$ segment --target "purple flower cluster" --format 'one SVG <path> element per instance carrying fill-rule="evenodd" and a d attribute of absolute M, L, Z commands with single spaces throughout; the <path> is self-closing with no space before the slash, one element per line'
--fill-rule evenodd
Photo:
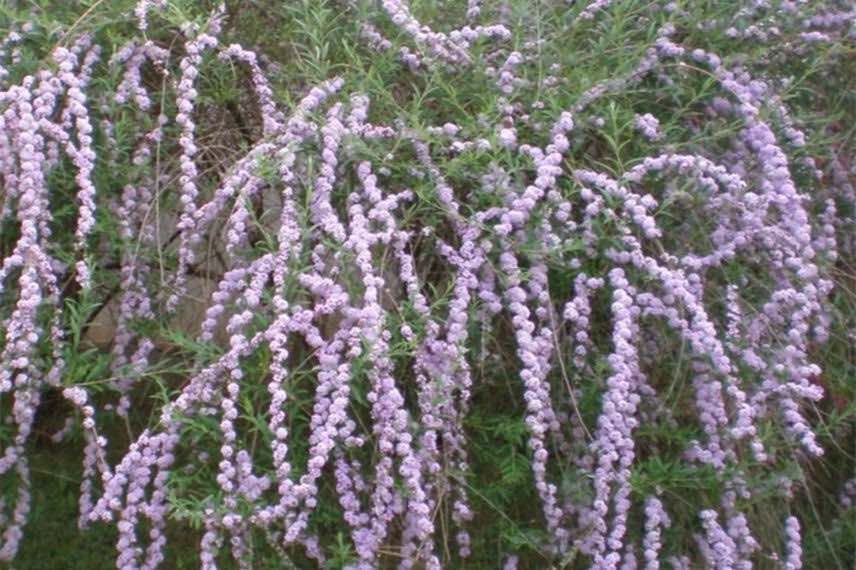
<path fill-rule="evenodd" d="M 635 116 L 634 127 L 648 140 L 655 141 L 662 137 L 659 129 L 660 125 L 658 119 L 653 115 L 649 113 Z"/>
<path fill-rule="evenodd" d="M 784 568 L 787 570 L 799 570 L 803 567 L 802 562 L 802 555 L 800 525 L 798 519 L 793 516 L 789 516 L 785 522 L 785 531 L 787 540 L 786 547 L 786 558 L 784 562 Z"/>
<path fill-rule="evenodd" d="M 645 506 L 645 534 L 643 542 L 645 565 L 645 570 L 659 570 L 660 566 L 659 553 L 662 547 L 662 528 L 671 526 L 671 520 L 665 510 L 660 500 L 653 496 L 646 499 Z"/>
<path fill-rule="evenodd" d="M 382 6 L 394 25 L 411 37 L 420 49 L 429 57 L 440 62 L 453 66 L 468 65 L 472 59 L 469 53 L 469 49 L 476 40 L 484 38 L 506 40 L 510 38 L 511 34 L 508 29 L 501 25 L 479 26 L 472 27 L 468 25 L 448 33 L 435 31 L 427 25 L 423 25 L 412 13 L 408 4 L 405 0 L 382 0 Z M 406 56 L 401 58 L 413 68 Z"/>
<path fill-rule="evenodd" d="M 148 27 L 148 13 L 154 9 L 164 10 L 167 6 L 167 0 L 138 0 L 134 10 L 134 15 L 136 18 L 138 23 L 138 27 L 141 32 L 145 33 Z"/>
<path fill-rule="evenodd" d="M 181 215 L 177 227 L 180 239 L 179 256 L 179 267 L 176 273 L 175 293 L 168 299 L 168 309 L 175 309 L 184 290 L 187 270 L 196 260 L 194 248 L 201 240 L 202 236 L 196 230 L 194 220 L 197 210 L 196 204 L 198 193 L 197 183 L 198 169 L 194 158 L 198 151 L 195 141 L 196 126 L 193 118 L 194 104 L 199 92 L 194 88 L 198 75 L 203 53 L 207 50 L 215 48 L 218 44 L 217 36 L 220 26 L 219 21 L 222 17 L 222 8 L 214 17 L 210 25 L 212 34 L 202 33 L 185 44 L 186 54 L 180 63 L 181 75 L 178 85 L 176 124 L 181 128 L 181 135 L 178 141 L 182 151 L 180 156 L 181 172 L 180 181 L 181 191 L 180 195 Z"/>

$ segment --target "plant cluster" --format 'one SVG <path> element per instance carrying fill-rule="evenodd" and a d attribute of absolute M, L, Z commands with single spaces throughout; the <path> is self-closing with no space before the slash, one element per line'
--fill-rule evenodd
<path fill-rule="evenodd" d="M 846 71 L 856 51 L 856 11 L 845 2 L 764 1 L 715 3 L 555 2 L 470 1 L 460 7 L 431 2 L 341 0 L 273 8 L 273 18 L 299 22 L 294 35 L 248 28 L 241 7 L 169 0 L 143 0 L 103 10 L 97 1 L 71 24 L 48 28 L 49 15 L 27 18 L 10 7 L 0 47 L 0 279 L 2 434 L 1 560 L 12 561 L 26 540 L 34 492 L 31 458 L 47 445 L 81 447 L 78 528 L 112 525 L 118 569 L 169 567 L 169 535 L 184 524 L 193 531 L 197 566 L 220 567 L 469 568 L 474 567 L 797 569 L 826 559 L 844 569 L 853 546 L 856 451 L 852 447 L 854 408 L 853 235 L 852 93 Z M 90 333 L 111 312 L 110 341 L 100 347 Z M 824 480 L 836 488 L 819 511 L 812 498 Z M 834 544 L 823 525 L 839 529 Z M 37 441 L 48 425 L 51 443 Z"/>

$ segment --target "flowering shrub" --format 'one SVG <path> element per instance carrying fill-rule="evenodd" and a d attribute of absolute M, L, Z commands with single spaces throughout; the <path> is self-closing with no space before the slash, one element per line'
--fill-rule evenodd
<path fill-rule="evenodd" d="M 202 567 L 729 569 L 847 567 L 856 546 L 854 418 L 853 219 L 852 73 L 856 12 L 844 2 L 727 2 L 698 8 L 679 2 L 379 2 L 233 3 L 141 0 L 87 9 L 3 9 L 5 31 L 0 46 L 0 228 L 3 337 L 0 377 L 4 413 L 0 558 L 33 567 L 48 523 L 51 475 L 80 482 L 75 514 L 81 545 L 109 537 L 117 568 Z M 74 554 L 59 552 L 55 567 L 72 567 Z"/>

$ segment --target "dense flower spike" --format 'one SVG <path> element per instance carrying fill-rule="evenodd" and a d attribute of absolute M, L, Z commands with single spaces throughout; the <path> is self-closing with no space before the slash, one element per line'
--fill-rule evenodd
<path fill-rule="evenodd" d="M 87 237 L 95 226 L 95 186 L 92 179 L 92 173 L 95 167 L 96 154 L 93 148 L 93 129 L 86 106 L 87 100 L 83 90 L 88 80 L 88 73 L 97 58 L 99 49 L 97 45 L 82 63 L 77 75 L 73 72 L 78 66 L 78 57 L 74 52 L 64 48 L 57 48 L 52 55 L 59 68 L 58 78 L 65 88 L 68 101 L 68 114 L 64 113 L 70 123 L 73 117 L 77 142 L 76 146 L 70 139 L 66 143 L 66 150 L 77 168 L 78 198 L 80 205 L 76 237 L 79 250 L 85 250 Z M 83 288 L 89 288 L 91 284 L 90 271 L 84 261 L 77 264 L 78 281 Z M 90 43 L 87 37 L 83 43 Z"/>
<path fill-rule="evenodd" d="M 167 0 L 138 0 L 129 15 L 133 37 L 66 30 L 40 55 L 28 39 L 44 31 L 24 23 L 0 36 L 0 296 L 0 393 L 5 417 L 0 449 L 0 561 L 15 559 L 31 507 L 30 459 L 44 420 L 40 403 L 59 393 L 73 416 L 47 432 L 54 443 L 83 434 L 78 523 L 82 531 L 98 521 L 116 525 L 116 567 L 151 570 L 165 566 L 168 526 L 188 515 L 199 523 L 199 564 L 213 570 L 228 555 L 239 568 L 251 568 L 268 546 L 285 565 L 341 563 L 353 569 L 475 567 L 484 560 L 475 532 L 494 506 L 475 483 L 480 441 L 514 451 L 500 475 L 529 484 L 526 527 L 513 536 L 527 551 L 499 551 L 503 567 L 679 568 L 748 569 L 763 555 L 791 570 L 803 568 L 803 533 L 793 509 L 796 467 L 828 452 L 814 421 L 827 403 L 847 419 L 846 403 L 822 402 L 832 383 L 816 361 L 822 345 L 844 335 L 831 281 L 853 256 L 854 165 L 837 132 L 815 133 L 792 108 L 791 80 L 765 72 L 767 62 L 719 55 L 698 46 L 712 29 L 732 43 L 765 42 L 782 48 L 778 59 L 826 48 L 831 61 L 854 35 L 854 11 L 832 3 L 754 2 L 692 29 L 679 3 L 635 8 L 651 34 L 624 70 L 589 76 L 557 57 L 543 28 L 555 25 L 562 38 L 588 37 L 628 7 L 605 0 L 537 8 L 557 13 L 534 25 L 509 2 L 469 1 L 448 11 L 460 24 L 428 23 L 425 7 L 402 0 L 342 3 L 341 19 L 358 18 L 336 50 L 312 44 L 311 72 L 298 81 L 340 73 L 304 90 L 296 104 L 274 86 L 293 70 L 266 57 L 264 43 L 238 44 L 237 20 L 223 5 L 194 23 Z M 746 504 L 772 494 L 785 495 L 782 532 L 758 532 L 762 520 Z M 329 60 L 355 47 L 392 62 L 395 74 Z M 481 85 L 485 98 L 449 92 L 445 108 L 432 98 L 463 75 Z M 674 475 L 711 484 L 689 514 Z M 387 101 L 361 90 L 391 76 Z M 688 96 L 692 113 L 666 114 L 664 105 Z M 852 508 L 856 485 L 851 478 L 840 493 L 841 508 Z M 142 421 L 154 393 L 164 401 L 151 422 Z M 221 82 L 229 82 L 228 95 L 207 93 Z M 344 533 L 327 528 L 339 516 Z"/>
<path fill-rule="evenodd" d="M 659 130 L 659 122 L 657 118 L 649 113 L 642 115 L 637 115 L 634 121 L 634 124 L 638 131 L 646 138 L 652 141 L 658 140 L 661 136 Z"/>
<path fill-rule="evenodd" d="M 785 521 L 786 545 L 786 557 L 784 567 L 787 570 L 800 570 L 802 567 L 802 554 L 801 541 L 800 524 L 796 517 L 791 516 Z"/>
<path fill-rule="evenodd" d="M 499 25 L 470 27 L 469 25 L 449 33 L 437 32 L 419 22 L 413 15 L 408 4 L 405 0 L 383 0 L 382 6 L 393 23 L 409 36 L 431 57 L 450 65 L 466 65 L 471 63 L 470 48 L 475 41 L 481 38 L 499 39 L 504 40 L 510 38 L 510 32 L 506 27 Z"/>
<path fill-rule="evenodd" d="M 166 8 L 167 4 L 167 0 L 138 0 L 137 4 L 134 10 L 134 14 L 137 18 L 139 30 L 144 33 L 147 31 L 148 25 L 148 13 L 154 9 L 158 9 L 162 10 Z"/>
<path fill-rule="evenodd" d="M 645 570 L 656 570 L 660 569 L 659 552 L 662 547 L 662 528 L 671 526 L 671 521 L 664 509 L 660 500 L 656 497 L 649 497 L 645 503 L 645 535 L 643 543 L 643 556 L 645 560 Z"/>
<path fill-rule="evenodd" d="M 179 267 L 176 274 L 175 292 L 168 300 L 167 308 L 174 311 L 185 288 L 186 272 L 196 259 L 194 248 L 201 240 L 201 236 L 195 227 L 194 220 L 197 210 L 198 187 L 197 183 L 198 169 L 194 158 L 198 151 L 195 141 L 196 126 L 193 118 L 194 104 L 199 92 L 194 87 L 204 52 L 218 46 L 217 33 L 220 27 L 219 21 L 222 17 L 222 8 L 214 17 L 210 25 L 212 33 L 201 33 L 185 45 L 186 56 L 182 60 L 180 66 L 182 74 L 178 86 L 177 106 L 178 110 L 175 121 L 182 131 L 179 141 L 182 151 L 180 159 L 181 167 L 181 174 L 180 178 L 181 190 L 180 200 L 182 209 L 177 227 L 180 241 L 179 254 Z"/>

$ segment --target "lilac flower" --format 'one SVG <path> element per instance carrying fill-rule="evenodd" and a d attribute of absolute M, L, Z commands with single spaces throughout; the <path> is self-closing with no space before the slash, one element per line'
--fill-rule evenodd
<path fill-rule="evenodd" d="M 733 540 L 721 527 L 717 521 L 717 515 L 715 511 L 711 510 L 703 510 L 700 515 L 705 532 L 706 545 L 708 549 L 707 554 L 708 561 L 715 570 L 723 570 L 735 568 L 740 561 L 740 557 L 737 551 L 737 547 Z"/>
<path fill-rule="evenodd" d="M 661 136 L 659 129 L 659 122 L 657 118 L 649 113 L 642 115 L 636 115 L 634 122 L 635 127 L 646 139 L 653 141 L 658 140 Z"/>
<path fill-rule="evenodd" d="M 483 37 L 505 39 L 510 38 L 510 32 L 502 25 L 487 26 L 465 27 L 459 30 L 455 30 L 447 34 L 435 31 L 419 22 L 412 14 L 407 3 L 403 0 L 383 0 L 382 6 L 393 23 L 413 39 L 421 48 L 428 52 L 430 56 L 453 66 L 467 65 L 472 61 L 468 51 L 472 43 L 477 39 Z"/>
<path fill-rule="evenodd" d="M 138 21 L 138 27 L 141 32 L 145 33 L 148 27 L 148 13 L 153 9 L 158 9 L 162 10 L 166 8 L 167 4 L 167 0 L 138 0 L 136 7 L 135 5 L 134 14 Z"/>
<path fill-rule="evenodd" d="M 77 58 L 74 53 L 60 46 L 53 53 L 53 57 L 59 67 L 60 72 L 58 76 L 63 85 L 67 88 L 69 119 L 74 118 L 77 142 L 76 146 L 69 141 L 66 148 L 77 169 L 76 181 L 79 187 L 78 198 L 80 205 L 78 223 L 76 234 L 78 248 L 84 251 L 86 239 L 94 227 L 95 194 L 96 190 L 92 178 L 96 156 L 93 146 L 93 130 L 86 105 L 86 96 L 81 88 L 86 79 L 72 72 L 77 65 Z M 91 284 L 89 269 L 83 261 L 77 265 L 79 282 L 83 288 L 89 288 Z M 92 63 L 84 62 L 81 71 L 82 76 Z M 98 50 L 92 52 L 97 59 Z"/>
<path fill-rule="evenodd" d="M 283 114 L 278 110 L 273 98 L 273 93 L 268 81 L 257 61 L 256 53 L 246 50 L 237 44 L 231 44 L 228 48 L 221 52 L 220 59 L 233 58 L 243 62 L 249 66 L 253 84 L 260 106 L 263 123 L 263 134 L 270 136 L 283 128 L 285 121 Z"/>
<path fill-rule="evenodd" d="M 194 86 L 204 51 L 216 47 L 218 42 L 215 32 L 212 36 L 203 32 L 186 44 L 185 49 L 187 54 L 180 63 L 182 74 L 178 85 L 177 114 L 175 121 L 182 131 L 179 141 L 182 151 L 180 159 L 182 173 L 180 178 L 181 190 L 180 198 L 181 206 L 181 216 L 177 227 L 180 236 L 179 257 L 179 267 L 176 274 L 176 292 L 172 294 L 168 301 L 168 308 L 174 310 L 183 292 L 187 268 L 195 262 L 194 246 L 201 241 L 201 236 L 194 226 L 193 220 L 197 210 L 196 202 L 198 193 L 196 178 L 198 171 L 194 157 L 198 151 L 195 141 L 196 126 L 192 117 L 194 106 L 198 93 Z M 212 23 L 218 29 L 217 16 Z"/>
<path fill-rule="evenodd" d="M 802 555 L 800 525 L 798 519 L 793 516 L 789 516 L 785 522 L 785 530 L 787 539 L 786 548 L 787 554 L 784 566 L 787 570 L 800 570 L 802 567 Z"/>
<path fill-rule="evenodd" d="M 646 499 L 645 506 L 645 536 L 643 542 L 645 565 L 645 570 L 656 570 L 660 569 L 659 555 L 662 545 L 661 532 L 661 527 L 667 527 L 671 526 L 671 521 L 658 498 L 651 496 Z"/>
<path fill-rule="evenodd" d="M 577 18 L 583 20 L 593 20 L 597 13 L 607 8 L 612 2 L 612 0 L 593 0 L 586 5 L 584 9 Z"/>

